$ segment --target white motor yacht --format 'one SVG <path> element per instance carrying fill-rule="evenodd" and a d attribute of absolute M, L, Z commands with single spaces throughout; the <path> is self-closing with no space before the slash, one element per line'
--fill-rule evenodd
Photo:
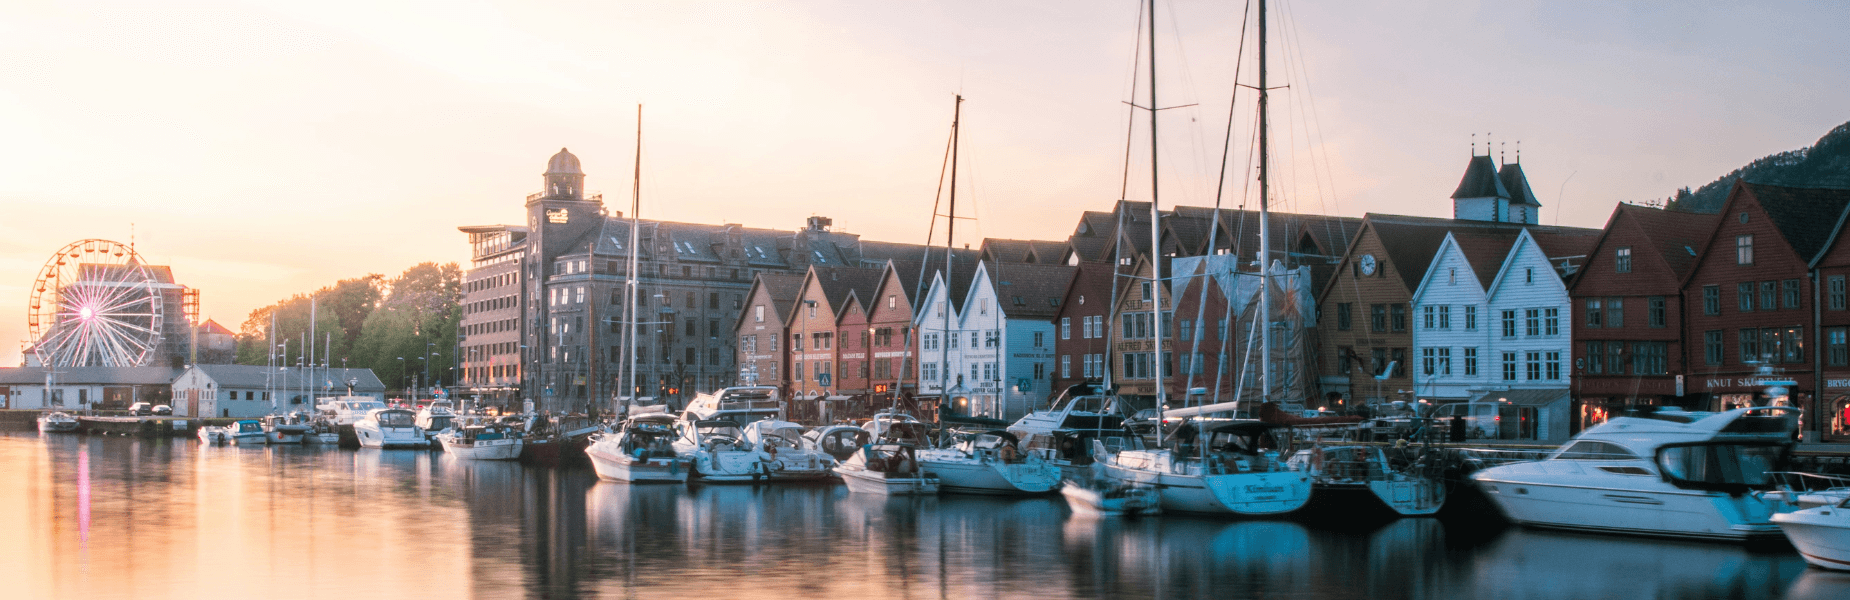
<path fill-rule="evenodd" d="M 1118 396 L 1094 393 L 1090 386 L 1081 385 L 1069 388 L 1046 409 L 1033 411 L 1008 426 L 1007 430 L 1022 441 L 1021 448 L 1026 452 L 1040 456 L 1059 468 L 1065 476 L 1082 480 L 1090 476 L 1089 468 L 1093 461 L 1091 439 L 1102 439 L 1108 448 L 1123 449 L 1133 435 L 1123 427 L 1128 413 Z"/>
<path fill-rule="evenodd" d="M 216 426 L 202 425 L 197 430 L 196 435 L 202 443 L 213 445 L 228 443 L 229 439 L 228 427 L 224 426 Z"/>
<path fill-rule="evenodd" d="M 1136 447 L 1113 452 L 1101 440 L 1094 440 L 1093 458 L 1101 464 L 1105 477 L 1124 483 L 1153 486 L 1160 491 L 1164 511 L 1228 515 L 1276 515 L 1298 510 L 1309 500 L 1312 485 L 1308 474 L 1294 469 L 1280 458 L 1280 451 L 1288 446 L 1291 435 L 1288 427 L 1256 420 L 1238 419 L 1208 421 L 1206 426 L 1193 422 L 1183 424 L 1179 438 L 1184 441 L 1171 448 L 1151 450 Z M 1191 428 L 1206 429 L 1205 433 L 1193 434 Z"/>
<path fill-rule="evenodd" d="M 765 476 L 763 455 L 757 448 L 743 440 L 743 431 L 735 421 L 721 419 L 692 421 L 683 420 L 676 423 L 678 437 L 673 444 L 675 451 L 688 460 L 690 468 L 689 478 L 710 482 L 735 482 L 760 480 Z"/>
<path fill-rule="evenodd" d="M 55 411 L 42 415 L 36 419 L 39 433 L 53 433 L 74 432 L 79 428 L 79 421 L 67 413 Z"/>
<path fill-rule="evenodd" d="M 881 409 L 860 427 L 869 434 L 870 439 L 875 442 L 893 442 L 910 444 L 919 447 L 931 447 L 930 432 L 927 426 L 911 415 L 889 409 Z"/>
<path fill-rule="evenodd" d="M 365 416 L 352 425 L 354 433 L 362 447 L 387 449 L 398 448 L 428 448 L 430 443 L 423 430 L 415 425 L 415 413 L 409 410 L 400 408 L 376 408 L 367 412 Z"/>
<path fill-rule="evenodd" d="M 1030 495 L 1052 493 L 1061 483 L 1060 469 L 1038 455 L 1021 453 L 1018 438 L 1006 431 L 996 430 L 973 434 L 947 448 L 925 449 L 917 452 L 920 463 L 926 471 L 937 476 L 944 492 L 984 494 Z"/>
<path fill-rule="evenodd" d="M 1835 504 L 1804 509 L 1795 512 L 1774 514 L 1771 518 L 1781 529 L 1806 561 L 1819 567 L 1836 570 L 1850 570 L 1850 498 Z"/>
<path fill-rule="evenodd" d="M 762 454 L 763 471 L 770 480 L 819 480 L 833 477 L 833 468 L 838 465 L 839 461 L 808 438 L 803 427 L 793 422 L 767 419 L 750 423 L 743 428 L 743 440 L 749 446 L 756 449 Z"/>
<path fill-rule="evenodd" d="M 905 444 L 893 443 L 873 443 L 856 452 L 835 468 L 851 492 L 860 493 L 896 495 L 936 495 L 939 491 L 940 481 L 938 477 L 922 470 L 919 466 L 914 447 Z"/>
<path fill-rule="evenodd" d="M 325 402 L 317 406 L 319 411 L 336 426 L 351 426 L 365 418 L 370 411 L 387 407 L 384 403 L 369 396 L 342 396 L 330 398 L 324 398 Z"/>
<path fill-rule="evenodd" d="M 1378 446 L 1342 445 L 1299 450 L 1288 462 L 1292 467 L 1309 473 L 1312 478 L 1313 490 L 1319 504 L 1334 503 L 1345 509 L 1368 505 L 1382 506 L 1401 516 L 1428 516 L 1436 514 L 1443 506 L 1447 495 L 1445 483 L 1435 469 L 1429 469 L 1423 465 L 1411 464 L 1404 469 L 1395 467 L 1389 460 L 1385 450 Z"/>
<path fill-rule="evenodd" d="M 416 414 L 415 424 L 427 433 L 426 435 L 434 440 L 437 434 L 452 427 L 457 415 L 450 400 L 436 400 L 419 409 Z"/>
<path fill-rule="evenodd" d="M 1775 474 L 1789 453 L 1799 411 L 1795 407 L 1750 407 L 1719 413 L 1662 410 L 1615 418 L 1584 431 L 1544 460 L 1503 465 L 1476 472 L 1472 478 L 1512 521 L 1531 526 L 1626 534 L 1740 541 L 1779 537 L 1780 531 L 1771 519 L 1777 504 L 1750 492 L 1774 488 Z"/>
<path fill-rule="evenodd" d="M 699 394 L 687 406 L 682 417 L 686 421 L 728 420 L 741 427 L 758 420 L 783 418 L 783 413 L 776 386 L 741 386 L 724 388 L 710 393 Z"/>
<path fill-rule="evenodd" d="M 458 428 L 448 428 L 437 434 L 436 438 L 446 453 L 468 460 L 515 460 L 519 458 L 523 440 L 515 430 L 504 425 L 491 423 L 484 425 L 469 425 Z"/>
<path fill-rule="evenodd" d="M 302 444 L 305 436 L 313 432 L 313 427 L 290 416 L 282 415 L 268 415 L 262 419 L 262 428 L 266 434 L 268 444 Z"/>
<path fill-rule="evenodd" d="M 224 427 L 224 431 L 227 439 L 233 445 L 263 445 L 268 443 L 268 435 L 259 421 L 251 419 L 237 421 Z"/>
<path fill-rule="evenodd" d="M 618 432 L 594 434 L 586 453 L 599 477 L 607 480 L 637 483 L 668 482 L 678 483 L 687 481 L 688 469 L 684 459 L 673 449 L 673 442 L 677 436 L 674 426 L 677 420 L 671 415 L 660 413 L 647 413 L 630 417 Z"/>
<path fill-rule="evenodd" d="M 821 451 L 839 461 L 846 460 L 872 439 L 866 430 L 858 426 L 845 424 L 834 424 L 811 429 L 803 434 L 805 444 Z"/>

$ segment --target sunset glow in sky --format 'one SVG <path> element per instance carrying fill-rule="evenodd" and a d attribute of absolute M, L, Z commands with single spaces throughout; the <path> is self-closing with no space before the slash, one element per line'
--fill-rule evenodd
<path fill-rule="evenodd" d="M 550 154 L 569 146 L 613 211 L 628 210 L 638 102 L 644 105 L 643 217 L 793 229 L 814 213 L 871 239 L 923 243 L 956 93 L 965 95 L 960 212 L 980 217 L 958 243 L 989 237 L 1064 239 L 1083 210 L 1108 210 L 1123 186 L 1138 0 L 871 2 L 505 2 L 265 1 L 178 2 L 17 0 L 0 4 L 0 317 L 0 364 L 16 365 L 25 336 L 27 288 L 51 251 L 80 238 L 135 239 L 141 253 L 202 292 L 204 313 L 236 331 L 251 309 L 352 276 L 398 273 L 417 261 L 465 261 L 468 249 L 458 225 L 515 223 Z M 1513 160 L 1517 140 L 1547 223 L 1600 227 L 1616 203 L 1667 197 L 1683 186 L 1697 186 L 1763 155 L 1805 146 L 1850 117 L 1850 54 L 1841 49 L 1850 14 L 1840 2 L 1321 2 L 1274 2 L 1272 85 L 1291 86 L 1274 94 L 1282 209 L 1313 213 L 1450 215 L 1449 199 L 1476 140 L 1491 132 Z M 1159 103 L 1179 108 L 1162 113 L 1163 204 L 1213 204 L 1243 7 L 1224 1 L 1158 1 Z M 1149 199 L 1147 132 L 1132 139 L 1128 197 Z M 1252 115 L 1244 95 L 1236 118 L 1234 181 L 1242 182 Z M 1254 84 L 1249 50 L 1240 83 Z"/>

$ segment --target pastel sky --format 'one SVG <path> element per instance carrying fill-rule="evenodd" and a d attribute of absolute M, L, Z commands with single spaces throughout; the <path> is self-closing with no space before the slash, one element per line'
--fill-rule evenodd
<path fill-rule="evenodd" d="M 956 93 L 965 95 L 959 213 L 977 216 L 958 243 L 989 237 L 1064 239 L 1082 210 L 1107 210 L 1124 188 L 1138 0 L 867 2 L 862 1 L 688 2 L 292 1 L 11 0 L 0 5 L 0 364 L 15 365 L 26 338 L 27 289 L 46 258 L 64 243 L 94 237 L 126 241 L 203 293 L 204 313 L 236 330 L 251 309 L 352 276 L 397 273 L 415 262 L 467 259 L 461 225 L 517 222 L 549 154 L 569 146 L 614 210 L 628 210 L 638 102 L 644 105 L 643 216 L 793 229 L 814 213 L 872 239 L 923 243 Z M 1513 161 L 1516 140 L 1548 223 L 1600 227 L 1616 202 L 1662 198 L 1767 154 L 1802 147 L 1850 117 L 1850 8 L 1839 2 L 1396 1 L 1333 2 L 1275 1 L 1272 25 L 1275 122 L 1280 209 L 1357 216 L 1369 212 L 1444 216 L 1474 140 L 1494 139 Z M 1244 9 L 1230 1 L 1158 1 L 1159 103 L 1192 106 L 1161 112 L 1163 203 L 1213 204 Z M 1130 148 L 1129 198 L 1149 198 L 1148 134 L 1141 115 Z M 1245 90 L 1236 119 L 1234 181 L 1245 182 L 1252 117 Z M 1254 84 L 1250 49 L 1240 83 Z"/>

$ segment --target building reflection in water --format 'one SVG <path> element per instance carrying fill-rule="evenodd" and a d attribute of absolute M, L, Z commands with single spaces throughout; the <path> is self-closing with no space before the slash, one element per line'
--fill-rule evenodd
<path fill-rule="evenodd" d="M 0 597 L 189 597 L 207 589 L 255 590 L 262 597 L 511 597 L 515 596 L 965 598 L 1317 597 L 1322 598 L 1850 598 L 1850 576 L 1808 568 L 1790 549 L 1751 550 L 1733 546 L 1529 531 L 1473 522 L 1414 519 L 1338 525 L 1323 520 L 1237 521 L 1192 518 L 1092 519 L 1071 515 L 1059 498 L 878 497 L 850 494 L 841 486 L 639 486 L 598 482 L 588 470 L 532 468 L 513 463 L 466 461 L 432 452 L 278 447 L 202 447 L 188 441 L 3 434 L 0 445 L 0 537 L 0 558 L 16 575 Z"/>

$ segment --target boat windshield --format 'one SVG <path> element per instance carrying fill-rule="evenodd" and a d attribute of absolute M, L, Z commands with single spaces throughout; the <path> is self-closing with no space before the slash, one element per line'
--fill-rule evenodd
<path fill-rule="evenodd" d="M 1106 413 L 1110 406 L 1110 398 L 1106 396 L 1087 395 L 1073 397 L 1062 405 L 1054 407 L 1055 411 L 1065 410 L 1071 412 L 1097 413 L 1099 414 Z"/>
<path fill-rule="evenodd" d="M 428 429 L 437 430 L 447 429 L 450 425 L 453 417 L 449 416 L 432 416 L 429 420 L 429 425 Z"/>
<path fill-rule="evenodd" d="M 1564 449 L 1553 458 L 1557 460 L 1637 460 L 1637 456 L 1622 446 L 1606 442 L 1591 440 L 1581 440 Z"/>
<path fill-rule="evenodd" d="M 240 421 L 236 424 L 238 433 L 249 433 L 262 431 L 258 422 L 254 421 Z"/>
<path fill-rule="evenodd" d="M 381 427 L 412 427 L 414 418 L 412 414 L 407 411 L 384 411 L 376 413 L 376 420 Z"/>
<path fill-rule="evenodd" d="M 1704 489 L 1715 489 L 1745 487 L 1752 488 L 1769 486 L 1776 482 L 1773 472 L 1780 471 L 1789 448 L 1781 444 L 1702 443 L 1665 446 L 1658 451 L 1657 461 L 1664 475 L 1680 486 Z"/>

